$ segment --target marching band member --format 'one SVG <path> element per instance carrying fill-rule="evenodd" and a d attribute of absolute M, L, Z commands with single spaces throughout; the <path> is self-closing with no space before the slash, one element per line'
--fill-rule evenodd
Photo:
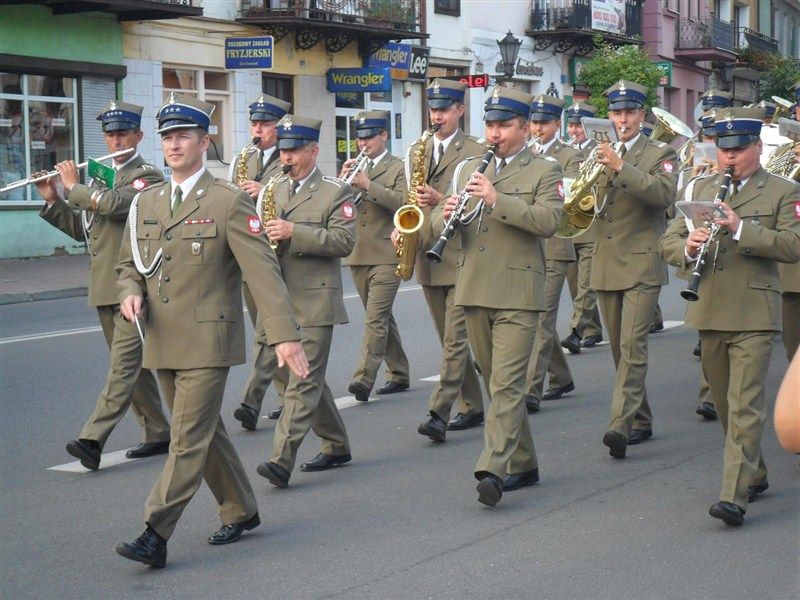
<path fill-rule="evenodd" d="M 36 184 L 46 204 L 40 213 L 41 217 L 76 240 L 85 241 L 90 254 L 88 304 L 96 307 L 103 332 L 111 353 L 106 383 L 98 398 L 94 411 L 84 425 L 77 439 L 67 443 L 67 452 L 79 459 L 84 468 L 95 471 L 99 468 L 102 450 L 110 434 L 130 406 L 137 420 L 144 429 L 144 442 L 126 452 L 126 458 L 139 458 L 167 452 L 169 444 L 169 423 L 163 412 L 156 382 L 151 372 L 142 368 L 142 344 L 135 326 L 120 316 L 117 296 L 115 267 L 131 201 L 141 191 L 164 180 L 163 173 L 156 167 L 145 163 L 136 149 L 143 136 L 140 126 L 142 107 L 128 103 L 111 101 L 96 118 L 102 122 L 104 140 L 111 153 L 130 148 L 131 153 L 114 158 L 115 179 L 111 189 L 96 188 L 96 183 L 87 186 L 79 183 L 79 172 L 72 160 L 55 165 L 64 187 L 67 202 L 60 200 L 54 177 Z"/>
<path fill-rule="evenodd" d="M 385 358 L 387 366 L 386 381 L 407 388 L 410 380 L 408 360 L 402 346 L 400 335 L 391 309 L 401 282 L 396 274 L 397 256 L 390 239 L 395 211 L 404 204 L 407 192 L 403 162 L 387 151 L 390 113 L 386 111 L 366 111 L 355 116 L 354 121 L 358 147 L 367 157 L 367 166 L 353 177 L 352 186 L 360 191 L 362 199 L 357 207 L 358 221 L 354 248 L 347 260 L 355 286 L 365 310 L 365 331 L 358 363 L 349 389 L 359 401 L 368 399 L 381 364 Z M 340 177 L 344 178 L 355 165 L 355 158 L 344 163 Z"/>
<path fill-rule="evenodd" d="M 561 169 L 556 161 L 532 155 L 526 147 L 531 96 L 514 88 L 496 87 L 485 103 L 486 142 L 495 146 L 495 156 L 483 173 L 476 172 L 480 159 L 473 159 L 460 167 L 460 175 L 454 188 L 472 195 L 466 210 L 475 208 L 479 199 L 484 203 L 480 218 L 459 227 L 463 251 L 455 289 L 455 303 L 465 311 L 469 341 L 475 352 L 490 398 L 484 431 L 484 449 L 475 467 L 479 502 L 492 507 L 500 500 L 504 491 L 511 491 L 535 484 L 539 479 L 538 464 L 524 403 L 524 397 L 528 367 L 540 313 L 546 309 L 544 239 L 552 236 L 558 223 L 564 196 Z M 452 196 L 433 212 L 432 225 L 440 231 L 459 203 L 459 196 Z"/>
<path fill-rule="evenodd" d="M 255 494 L 219 414 L 229 367 L 245 362 L 244 329 L 241 296 L 241 272 L 249 277 L 253 296 L 280 365 L 286 364 L 299 378 L 308 375 L 308 364 L 300 340 L 300 326 L 296 323 L 274 253 L 270 251 L 259 219 L 247 194 L 225 181 L 214 178 L 202 164 L 209 144 L 208 130 L 214 105 L 186 96 L 173 94 L 157 115 L 164 157 L 172 172 L 171 181 L 145 189 L 134 202 L 122 242 L 118 266 L 121 311 L 126 320 L 142 325 L 144 332 L 144 367 L 155 368 L 172 415 L 169 454 L 161 473 L 145 504 L 145 530 L 134 542 L 118 544 L 116 551 L 123 557 L 159 568 L 165 565 L 169 540 L 184 510 L 204 478 L 218 503 L 222 527 L 208 538 L 209 544 L 229 544 L 260 524 Z"/>
<path fill-rule="evenodd" d="M 647 339 L 661 286 L 667 283 L 667 266 L 658 254 L 657 241 L 665 229 L 665 212 L 674 201 L 676 192 L 675 151 L 664 143 L 650 140 L 640 133 L 647 91 L 645 87 L 633 82 L 622 80 L 605 91 L 609 104 L 609 116 L 616 128 L 621 142 L 618 152 L 607 143 L 599 144 L 596 161 L 606 167 L 613 179 L 604 208 L 595 226 L 598 242 L 591 275 L 591 287 L 597 291 L 603 319 L 608 331 L 616 372 L 612 398 L 609 428 L 602 439 L 613 458 L 625 458 L 627 445 L 638 444 L 652 437 L 652 416 L 645 389 L 647 366 Z"/>
<path fill-rule="evenodd" d="M 800 200 L 800 187 L 780 177 L 769 174 L 760 165 L 761 143 L 761 109 L 730 108 L 717 113 L 716 127 L 719 169 L 732 168 L 732 181 L 725 201 L 718 205 L 725 215 L 713 221 L 719 229 L 708 247 L 709 260 L 699 281 L 698 300 L 688 305 L 686 323 L 700 330 L 702 349 L 701 361 L 725 435 L 722 485 L 718 502 L 710 506 L 710 515 L 732 525 L 741 525 L 748 504 L 768 488 L 767 472 L 760 449 L 760 441 L 767 413 L 764 391 L 764 376 L 768 368 L 775 334 L 781 330 L 780 305 L 780 285 L 777 262 L 792 262 L 800 259 L 800 220 L 795 212 Z M 709 240 L 711 230 L 701 223 L 679 217 L 674 219 L 660 242 L 660 252 L 665 259 L 680 269 L 691 270 L 703 244 Z M 696 180 L 684 189 L 683 198 L 687 200 L 706 200 L 716 197 L 723 175 L 717 174 Z"/>

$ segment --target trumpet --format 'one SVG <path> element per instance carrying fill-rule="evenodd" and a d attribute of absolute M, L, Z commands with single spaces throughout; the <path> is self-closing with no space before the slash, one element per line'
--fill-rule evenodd
<path fill-rule="evenodd" d="M 344 179 L 346 183 L 351 184 L 357 174 L 366 169 L 366 167 L 370 159 L 367 155 L 366 149 L 362 149 L 356 158 L 356 162 L 355 163 L 348 172 Z M 363 192 L 358 191 L 353 200 L 353 204 L 357 207 L 361 204 Z"/>
<path fill-rule="evenodd" d="M 432 248 L 426 252 L 426 256 L 431 262 L 440 263 L 442 259 L 442 254 L 446 244 L 453 235 L 459 225 L 468 225 L 475 219 L 478 214 L 482 213 L 484 205 L 484 200 L 480 199 L 475 208 L 466 215 L 463 214 L 467 204 L 471 196 L 465 189 L 459 194 L 458 203 L 456 207 L 445 224 L 442 233 Z M 488 151 L 484 156 L 475 172 L 483 174 L 494 157 L 496 146 L 491 145 Z M 458 177 L 454 176 L 454 183 Z"/>
<path fill-rule="evenodd" d="M 541 137 L 535 137 L 537 138 L 532 138 L 527 141 L 526 144 L 533 154 L 537 155 L 541 155 L 543 147 L 541 141 Z"/>
<path fill-rule="evenodd" d="M 42 181 L 58 176 L 60 174 L 56 169 L 43 175 L 35 177 L 29 177 L 12 183 L 0 189 L 0 193 L 26 186 L 26 185 Z M 99 162 L 128 154 L 135 151 L 135 148 L 130 148 L 99 157 L 98 159 L 92 159 Z M 78 169 L 84 168 L 88 165 L 88 161 L 76 165 Z"/>

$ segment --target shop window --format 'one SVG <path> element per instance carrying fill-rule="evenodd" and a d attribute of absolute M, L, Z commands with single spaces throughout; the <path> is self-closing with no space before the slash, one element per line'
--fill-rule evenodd
<path fill-rule="evenodd" d="M 460 15 L 460 0 L 434 0 L 434 12 L 437 14 L 441 14 L 459 17 Z"/>
<path fill-rule="evenodd" d="M 56 163 L 66 160 L 74 160 L 77 155 L 77 110 L 76 79 L 66 78 L 0 73 L 0 182 L 3 186 L 26 177 L 36 171 L 43 170 L 52 171 Z M 41 200 L 34 186 L 29 185 L 4 193 L 0 196 L 0 203 Z"/>

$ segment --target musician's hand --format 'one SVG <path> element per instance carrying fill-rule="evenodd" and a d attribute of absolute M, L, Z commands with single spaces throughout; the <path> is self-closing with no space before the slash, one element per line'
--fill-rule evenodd
<path fill-rule="evenodd" d="M 51 206 L 59 199 L 58 192 L 56 186 L 56 181 L 57 177 L 50 177 L 50 178 L 37 182 L 34 184 L 38 192 L 48 205 Z M 35 178 L 46 174 L 46 171 L 39 171 L 32 174 L 30 178 Z"/>
<path fill-rule="evenodd" d="M 309 374 L 309 364 L 301 342 L 297 341 L 289 341 L 276 344 L 274 347 L 278 363 L 278 367 L 283 367 L 285 364 L 299 379 L 305 379 Z"/>
<path fill-rule="evenodd" d="M 596 153 L 596 159 L 599 164 L 601 164 L 618 173 L 622 168 L 624 164 L 623 160 L 613 149 L 608 142 L 603 142 L 598 145 Z"/>
<path fill-rule="evenodd" d="M 428 185 L 426 183 L 425 185 L 417 186 L 416 190 L 417 196 L 417 201 L 419 206 L 425 206 L 432 207 L 438 205 L 440 201 L 444 198 L 444 195 Z"/>
<path fill-rule="evenodd" d="M 356 162 L 356 158 L 350 158 L 345 161 L 342 166 L 339 176 L 340 179 L 345 179 L 349 172 Z"/>
<path fill-rule="evenodd" d="M 129 322 L 134 322 L 134 317 L 139 317 L 142 315 L 143 301 L 143 297 L 140 295 L 129 295 L 124 299 L 120 305 L 120 311 L 123 317 Z"/>
<path fill-rule="evenodd" d="M 267 237 L 271 241 L 279 241 L 289 239 L 292 237 L 294 224 L 291 222 L 279 219 L 267 221 L 266 228 Z"/>
<path fill-rule="evenodd" d="M 459 195 L 452 195 L 447 197 L 443 208 L 443 214 L 445 221 L 449 220 L 449 219 L 457 207 L 459 202 Z"/>
<path fill-rule="evenodd" d="M 394 228 L 390 234 L 390 239 L 392 243 L 395 247 L 398 247 L 401 234 L 397 228 Z"/>
<path fill-rule="evenodd" d="M 79 182 L 79 172 L 74 161 L 68 160 L 59 163 L 55 165 L 55 168 L 59 173 L 65 189 L 69 192 L 75 184 Z"/>
<path fill-rule="evenodd" d="M 371 182 L 367 174 L 363 171 L 360 171 L 353 179 L 351 185 L 355 187 L 365 191 L 365 193 L 369 189 Z"/>
<path fill-rule="evenodd" d="M 483 173 L 474 172 L 471 176 L 464 189 L 472 196 L 482 198 L 487 206 L 492 206 L 496 203 L 498 194 L 494 186 Z"/>
<path fill-rule="evenodd" d="M 691 176 L 694 177 L 700 174 L 709 174 L 718 172 L 717 163 L 714 161 L 708 159 L 704 159 L 699 163 L 692 166 Z"/>
<path fill-rule="evenodd" d="M 256 181 L 252 180 L 247 180 L 241 185 L 241 189 L 247 193 L 253 200 L 256 200 L 261 191 L 264 187 L 264 185 Z"/>
<path fill-rule="evenodd" d="M 717 225 L 726 227 L 731 233 L 735 233 L 738 229 L 741 221 L 739 217 L 728 204 L 722 202 L 717 205 L 724 211 L 726 215 L 724 219 L 715 219 L 714 221 Z"/>
<path fill-rule="evenodd" d="M 710 229 L 703 227 L 695 229 L 691 232 L 689 234 L 686 241 L 686 252 L 690 257 L 694 258 L 703 244 L 707 241 L 710 236 Z"/>

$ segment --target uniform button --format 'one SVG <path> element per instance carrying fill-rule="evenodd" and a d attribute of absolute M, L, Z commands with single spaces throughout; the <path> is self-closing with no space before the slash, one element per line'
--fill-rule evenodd
<path fill-rule="evenodd" d="M 745 250 L 746 253 L 750 253 L 751 251 L 752 250 L 748 248 L 746 249 Z"/>
<path fill-rule="evenodd" d="M 608 239 L 612 239 L 613 235 L 612 237 L 612 234 L 608 234 L 607 237 Z"/>
<path fill-rule="evenodd" d="M 162 301 L 163 303 L 167 303 L 169 302 L 169 298 L 163 298 Z"/>
<path fill-rule="evenodd" d="M 484 233 L 488 232 L 488 227 L 484 226 L 482 229 L 482 230 Z"/>
<path fill-rule="evenodd" d="M 719 250 L 723 253 L 727 252 L 726 251 L 726 247 L 725 249 L 724 247 Z"/>
<path fill-rule="evenodd" d="M 361 224 L 361 226 L 366 226 L 366 222 L 362 221 Z"/>
<path fill-rule="evenodd" d="M 768 282 L 766 285 L 766 288 L 770 288 L 771 286 L 770 282 L 769 284 Z"/>
<path fill-rule="evenodd" d="M 504 220 L 508 219 L 507 218 L 507 216 L 505 215 L 501 215 L 501 219 Z"/>
<path fill-rule="evenodd" d="M 92 254 L 93 256 L 97 256 L 97 251 L 93 251 Z"/>
<path fill-rule="evenodd" d="M 615 201 L 613 199 L 609 199 L 611 200 L 608 200 L 608 204 L 613 205 Z"/>
<path fill-rule="evenodd" d="M 723 271 L 724 270 L 724 266 L 719 266 L 718 269 L 719 271 Z"/>
<path fill-rule="evenodd" d="M 221 312 L 218 316 L 219 319 L 224 319 L 224 314 L 222 313 Z"/>
<path fill-rule="evenodd" d="M 165 276 L 163 279 L 164 282 L 170 282 L 171 280 L 170 276 Z"/>
<path fill-rule="evenodd" d="M 171 255 L 166 255 L 165 254 L 164 259 L 168 261 L 171 260 Z"/>
<path fill-rule="evenodd" d="M 755 215 L 759 214 L 757 209 L 756 211 L 755 209 L 754 213 Z"/>
<path fill-rule="evenodd" d="M 93 234 L 93 239 L 97 240 L 98 238 L 97 234 L 95 234 L 94 236 Z"/>
<path fill-rule="evenodd" d="M 484 251 L 485 249 L 485 248 L 482 244 L 479 248 L 479 251 Z"/>
<path fill-rule="evenodd" d="M 531 267 L 530 263 L 529 265 L 528 263 L 526 266 L 526 269 L 530 269 Z"/>
<path fill-rule="evenodd" d="M 321 284 L 322 287 L 325 287 L 326 285 L 325 281 L 324 283 L 323 281 Z"/>
<path fill-rule="evenodd" d="M 310 217 L 306 217 L 306 222 L 309 222 L 310 221 Z"/>
<path fill-rule="evenodd" d="M 726 229 L 723 230 L 723 235 L 728 235 L 728 230 Z"/>
<path fill-rule="evenodd" d="M 167 233 L 165 236 L 166 241 L 167 240 L 171 240 L 172 238 L 171 239 L 171 234 Z"/>
<path fill-rule="evenodd" d="M 296 325 L 296 330 L 300 330 L 301 329 L 300 325 Z"/>
<path fill-rule="evenodd" d="M 607 219 L 608 222 L 613 222 L 613 218 L 610 216 L 608 216 Z"/>

